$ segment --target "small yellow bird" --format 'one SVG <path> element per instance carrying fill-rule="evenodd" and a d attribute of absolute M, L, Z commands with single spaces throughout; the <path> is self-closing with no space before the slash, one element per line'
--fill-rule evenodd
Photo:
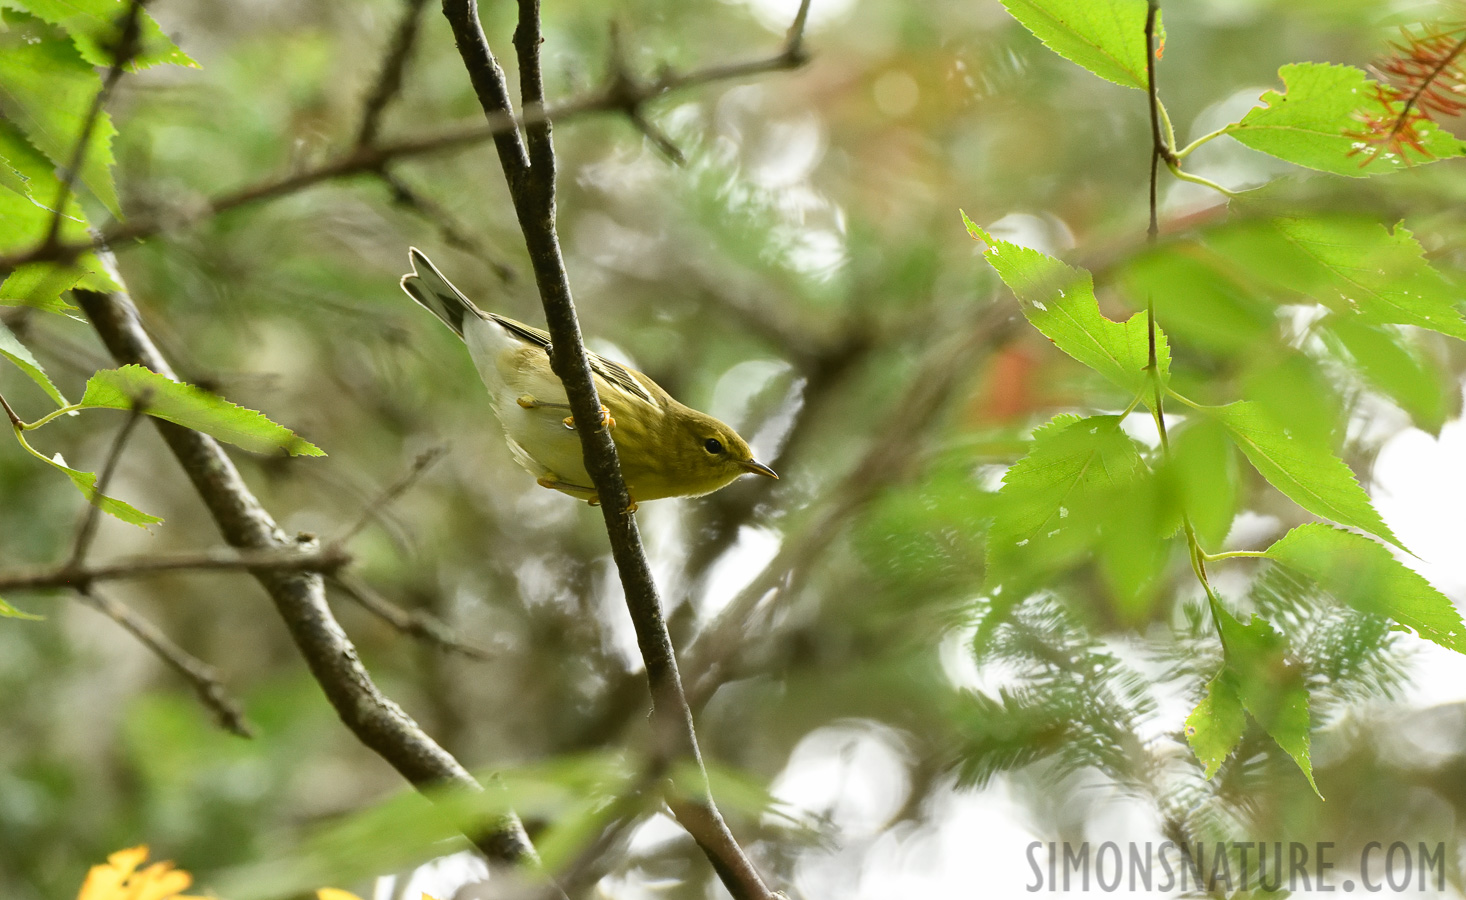
<path fill-rule="evenodd" d="M 479 309 L 416 248 L 409 249 L 413 271 L 401 278 L 402 289 L 463 339 L 487 389 L 516 461 L 537 478 L 539 485 L 597 504 L 597 493 L 586 470 L 564 387 L 549 364 L 550 336 L 544 331 Z M 727 424 L 678 402 L 647 376 L 592 353 L 588 354 L 605 426 L 611 430 L 634 511 L 637 502 L 676 496 L 701 496 L 722 488 L 740 476 L 751 473 L 778 479 L 773 469 L 755 460 L 746 442 Z"/>

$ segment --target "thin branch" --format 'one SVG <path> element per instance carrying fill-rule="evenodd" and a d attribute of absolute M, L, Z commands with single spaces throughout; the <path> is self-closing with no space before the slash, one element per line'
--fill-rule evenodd
<path fill-rule="evenodd" d="M 1152 136 L 1152 147 L 1149 186 L 1149 207 L 1148 242 L 1155 242 L 1159 233 L 1157 206 L 1157 178 L 1159 165 L 1163 161 L 1172 166 L 1177 165 L 1175 155 L 1166 143 L 1161 133 L 1158 91 L 1155 74 L 1154 39 L 1156 22 L 1159 12 L 1159 0 L 1149 0 L 1145 25 L 1148 107 Z"/>
<path fill-rule="evenodd" d="M 241 737 L 252 738 L 253 733 L 238 702 L 231 697 L 219 676 L 217 669 L 179 647 L 154 624 L 121 602 L 91 590 L 83 590 L 78 595 L 80 600 L 110 618 L 134 636 L 165 663 L 189 681 L 203 705 L 210 710 L 221 727 Z"/>
<path fill-rule="evenodd" d="M 148 0 L 132 0 L 121 19 L 117 42 L 113 49 L 113 61 L 103 78 L 103 82 L 85 116 L 67 165 L 60 171 L 60 185 L 47 232 L 41 244 L 46 247 L 53 247 L 57 245 L 66 207 L 80 173 L 91 137 L 110 96 L 128 64 L 138 52 L 139 46 L 141 13 Z"/>
<path fill-rule="evenodd" d="M 329 541 L 329 545 L 343 546 L 370 524 L 384 508 L 390 505 L 411 487 L 426 471 L 446 454 L 446 447 L 440 445 L 429 449 L 418 455 L 409 469 L 363 508 L 356 521 L 338 536 Z"/>
<path fill-rule="evenodd" d="M 133 431 L 143 415 L 147 400 L 146 396 L 135 401 L 126 421 L 117 433 L 103 467 L 94 485 L 90 502 L 78 527 L 69 559 L 63 566 L 65 570 L 74 571 L 80 568 L 95 536 L 104 498 L 117 468 L 123 450 Z"/>
<path fill-rule="evenodd" d="M 87 566 L 71 560 L 61 565 L 38 569 L 23 568 L 0 572 L 0 590 L 42 590 L 68 588 L 83 590 L 96 582 L 142 578 L 170 572 L 191 571 L 240 571 L 285 573 L 334 573 L 350 562 L 350 557 L 338 547 L 328 546 L 321 549 L 301 551 L 281 548 L 252 551 L 222 550 L 140 557 Z"/>
<path fill-rule="evenodd" d="M 503 139 L 496 144 L 534 271 L 552 341 L 551 368 L 565 388 L 589 476 L 597 491 L 612 550 L 646 670 L 653 706 L 653 725 L 660 754 L 702 764 L 693 723 L 653 577 L 640 540 L 614 442 L 599 414 L 600 406 L 581 333 L 555 227 L 555 160 L 549 121 L 527 124 L 524 141 Z M 680 802 L 673 811 L 707 856 L 725 887 L 737 900 L 774 898 L 733 836 L 710 798 L 705 804 Z M 507 83 L 480 28 L 476 0 L 444 0 L 443 7 L 484 113 L 491 118 L 509 110 Z M 514 39 L 526 109 L 532 111 L 541 101 L 539 0 L 519 0 L 520 19 Z"/>
<path fill-rule="evenodd" d="M 266 591 L 317 681 L 347 728 L 421 791 L 449 785 L 480 791 L 482 787 L 455 758 L 429 737 L 410 716 L 379 690 L 325 600 L 323 577 L 317 572 L 253 568 L 251 573 Z M 232 461 L 212 437 L 160 420 L 153 422 L 190 479 L 228 543 L 247 552 L 316 552 L 312 541 L 289 540 L 242 480 Z M 127 294 L 76 290 L 73 295 L 118 364 L 140 364 L 171 378 L 173 373 L 141 325 L 136 309 Z M 517 817 L 508 816 L 485 828 L 477 823 L 460 825 L 483 853 L 495 861 L 533 858 L 533 850 Z"/>
<path fill-rule="evenodd" d="M 489 660 L 493 658 L 488 652 L 459 641 L 447 625 L 437 618 L 420 610 L 408 611 L 387 600 L 361 580 L 344 574 L 336 574 L 329 580 L 345 595 L 364 609 L 400 632 L 448 651 L 478 660 Z"/>
<path fill-rule="evenodd" d="M 361 147 L 373 144 L 377 139 L 383 114 L 390 103 L 401 91 L 404 71 L 414 48 L 420 28 L 426 0 L 405 0 L 402 15 L 394 32 L 373 87 L 364 102 L 362 119 L 358 129 L 355 145 Z"/>
<path fill-rule="evenodd" d="M 432 135 L 354 147 L 318 166 L 267 179 L 216 196 L 185 209 L 176 208 L 149 215 L 143 214 L 102 229 L 90 241 L 39 243 L 31 249 L 0 255 L 0 272 L 28 263 L 43 261 L 71 262 L 84 253 L 109 247 L 119 249 L 131 242 L 149 238 L 165 231 L 193 225 L 231 210 L 288 195 L 322 183 L 377 172 L 391 162 L 471 147 L 488 140 L 519 143 L 519 129 L 541 121 L 562 122 L 590 114 L 625 111 L 629 96 L 602 89 L 517 117 L 505 107 L 499 112 L 487 114 L 487 124 L 453 127 Z M 801 48 L 792 53 L 788 45 L 774 56 L 745 62 L 712 66 L 686 73 L 666 72 L 653 81 L 635 83 L 630 96 L 639 105 L 687 88 L 795 68 L 808 60 Z"/>
<path fill-rule="evenodd" d="M 486 264 L 502 283 L 511 284 L 519 280 L 515 270 L 500 259 L 498 253 L 480 240 L 446 208 L 430 197 L 410 185 L 389 165 L 376 173 L 390 190 L 393 202 L 412 211 L 433 225 L 447 244 L 468 253 Z"/>

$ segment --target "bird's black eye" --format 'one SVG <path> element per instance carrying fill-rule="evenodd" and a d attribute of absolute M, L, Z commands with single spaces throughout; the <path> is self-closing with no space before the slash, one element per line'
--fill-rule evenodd
<path fill-rule="evenodd" d="M 704 447 L 707 452 L 711 454 L 720 454 L 724 452 L 724 446 L 720 441 L 714 438 L 710 438 L 704 442 Z"/>

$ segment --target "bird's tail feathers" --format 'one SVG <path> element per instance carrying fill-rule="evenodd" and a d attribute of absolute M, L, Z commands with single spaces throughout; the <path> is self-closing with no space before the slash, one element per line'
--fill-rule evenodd
<path fill-rule="evenodd" d="M 445 277 L 423 253 L 415 248 L 410 248 L 409 255 L 414 271 L 403 276 L 400 283 L 404 291 L 418 303 L 428 309 L 458 335 L 462 337 L 464 333 L 463 324 L 466 316 L 484 317 L 475 305 Z"/>

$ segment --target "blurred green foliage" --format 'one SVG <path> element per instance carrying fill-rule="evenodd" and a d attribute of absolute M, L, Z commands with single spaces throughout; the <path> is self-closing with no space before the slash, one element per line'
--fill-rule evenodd
<path fill-rule="evenodd" d="M 1386 440 L 1408 426 L 1438 434 L 1460 415 L 1464 194 L 1453 161 L 1382 162 L 1367 180 L 1334 130 L 1301 147 L 1267 138 L 1280 115 L 1353 122 L 1336 101 L 1402 24 L 1439 17 L 1430 5 L 1386 16 L 1368 2 L 1168 4 L 1158 80 L 1178 145 L 1229 128 L 1185 157 L 1184 169 L 1245 193 L 1235 201 L 1161 174 L 1162 241 L 1145 244 L 1150 127 L 1133 27 L 1041 41 L 1010 16 L 1063 2 L 815 2 L 807 68 L 660 98 L 646 112 L 688 158 L 679 168 L 615 114 L 558 124 L 560 238 L 590 348 L 634 362 L 680 399 L 732 422 L 782 474 L 778 484 L 740 483 L 706 499 L 648 504 L 639 515 L 680 646 L 727 655 L 719 674 L 691 671 L 717 796 L 775 884 L 830 894 L 816 863 L 910 824 L 939 824 L 939 798 L 1005 781 L 1040 833 L 1069 838 L 1104 817 L 1098 782 L 1142 800 L 1160 833 L 1179 839 L 1436 840 L 1464 807 L 1461 711 L 1399 706 L 1415 632 L 1458 648 L 1462 632 L 1451 602 L 1370 538 L 1317 524 L 1316 516 L 1393 538 L 1368 498 L 1370 464 Z M 331 456 L 233 453 L 252 489 L 290 532 L 338 535 L 426 448 L 450 452 L 351 542 L 354 572 L 399 605 L 440 618 L 488 660 L 441 654 L 343 602 L 337 612 L 382 687 L 470 768 L 503 772 L 508 796 L 556 862 L 603 836 L 587 884 L 659 883 L 669 896 L 702 897 L 712 876 L 688 840 L 651 840 L 655 809 L 635 787 L 649 746 L 644 683 L 596 512 L 535 487 L 512 462 L 466 353 L 396 288 L 409 244 L 425 248 L 480 305 L 537 322 L 539 305 L 497 162 L 487 145 L 393 163 L 398 187 L 367 173 L 185 223 L 208 199 L 348 152 L 402 3 L 217 4 L 158 0 L 137 70 L 124 75 L 93 138 L 59 236 L 72 241 L 120 213 L 179 225 L 115 248 L 121 278 L 181 379 L 274 420 Z M 250 743 L 219 732 L 180 680 L 114 625 L 62 594 L 5 596 L 44 622 L 0 619 L 0 895 L 11 900 L 72 896 L 90 864 L 139 842 L 194 872 L 204 887 L 270 870 L 289 891 L 332 876 L 356 880 L 456 849 L 437 818 L 335 720 L 255 583 L 238 574 L 172 573 L 106 587 L 220 670 L 259 733 Z M 0 0 L 0 254 L 27 250 L 45 235 L 72 139 L 101 81 L 121 2 L 93 0 L 80 20 L 25 0 Z M 768 0 L 689 4 L 568 0 L 545 6 L 547 93 L 569 98 L 601 84 L 617 22 L 628 64 L 642 76 L 775 52 L 793 8 Z M 113 364 L 66 300 L 73 284 L 106 288 L 112 277 L 90 253 L 69 267 L 21 266 L 0 289 L 0 386 L 22 419 L 39 420 Z M 149 531 L 104 520 L 95 559 L 216 547 L 215 529 L 156 434 L 140 427 L 107 491 L 166 520 Z M 18 443 L 0 454 L 0 571 L 64 560 L 84 500 Z M 382 134 L 411 139 L 482 119 L 445 23 L 429 3 L 401 97 L 387 108 Z M 804 752 L 886 747 L 850 776 L 895 798 L 868 821 L 788 798 Z M 100 469 L 121 413 L 62 415 L 32 440 L 86 473 Z M 779 588 L 728 631 L 709 626 L 768 558 Z M 1101 80 L 1043 45 L 1084 63 L 1111 38 L 1125 43 L 1118 85 Z M 514 9 L 486 3 L 485 32 L 505 56 Z M 1398 750 L 1403 721 L 1447 748 L 1417 760 Z M 960 206 L 989 243 L 990 268 L 957 217 Z M 1428 142 L 1443 156 L 1459 152 L 1448 121 Z M 1274 561 L 1197 556 L 1269 547 Z M 1167 413 L 1169 451 L 1150 422 L 1159 395 Z M 1151 370 L 1147 303 L 1160 326 Z M 1115 0 L 1125 23 L 1145 4 Z"/>

